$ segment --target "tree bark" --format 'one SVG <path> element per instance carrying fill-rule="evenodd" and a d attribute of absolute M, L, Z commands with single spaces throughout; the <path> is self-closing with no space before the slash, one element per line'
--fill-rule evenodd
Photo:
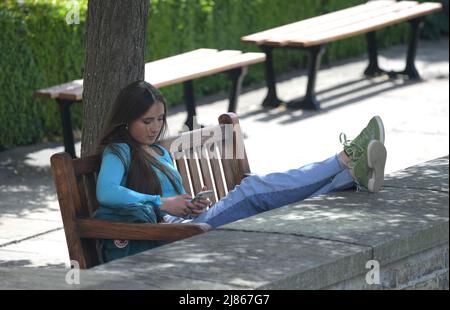
<path fill-rule="evenodd" d="M 89 0 L 86 25 L 86 45 L 83 96 L 83 114 L 82 147 L 81 155 L 85 156 L 93 153 L 108 112 L 115 98 L 121 89 L 134 81 L 144 79 L 145 66 L 146 33 L 150 0 Z"/>

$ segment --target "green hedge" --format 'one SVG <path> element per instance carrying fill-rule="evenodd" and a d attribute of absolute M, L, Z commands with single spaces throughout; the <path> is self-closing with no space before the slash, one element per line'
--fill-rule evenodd
<path fill-rule="evenodd" d="M 61 130 L 58 107 L 53 101 L 33 98 L 32 94 L 36 90 L 82 77 L 84 60 L 84 34 L 87 0 L 78 0 L 80 8 L 80 25 L 67 25 L 65 17 L 73 0 L 25 0 L 21 6 L 16 1 L 6 0 L 0 1 L 0 70 L 0 149 L 4 149 L 59 137 Z M 146 62 L 202 47 L 222 49 L 241 49 L 247 51 L 258 51 L 254 46 L 241 44 L 239 38 L 244 35 L 365 2 L 361 0 L 206 0 L 152 0 L 149 23 L 149 36 Z M 340 59 L 365 53 L 366 45 L 364 35 L 330 44 L 324 57 L 324 64 L 332 63 Z M 300 68 L 304 68 L 306 64 L 306 54 L 293 50 L 276 50 L 276 73 L 281 73 Z M 230 83 L 224 74 L 202 79 L 196 82 L 197 97 L 227 90 Z M 408 26 L 404 24 L 381 31 L 380 47 L 387 46 L 405 41 L 408 33 Z M 434 37 L 440 34 L 444 28 L 448 35 L 448 18 L 427 18 L 428 27 L 424 33 Z M 163 91 L 171 105 L 182 103 L 182 86 L 178 85 L 164 88 Z M 264 81 L 264 65 L 258 65 L 252 67 L 246 80 L 246 84 Z M 81 129 L 81 105 L 73 106 L 74 129 Z"/>
<path fill-rule="evenodd" d="M 0 79 L 0 149 L 33 143 L 62 134 L 58 106 L 51 101 L 33 98 L 33 92 L 38 89 L 80 78 L 84 61 L 84 30 L 85 10 L 81 10 L 81 19 L 83 23 L 79 25 L 69 25 L 64 21 L 67 10 L 66 1 L 45 1 L 27 1 L 22 5 L 17 4 L 15 0 L 0 3 L 0 66 L 1 70 Z M 81 119 L 81 107 L 75 107 L 74 112 L 75 127 L 80 129 Z"/>

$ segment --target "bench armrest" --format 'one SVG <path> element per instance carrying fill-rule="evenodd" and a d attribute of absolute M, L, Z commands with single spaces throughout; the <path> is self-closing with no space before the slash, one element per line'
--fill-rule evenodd
<path fill-rule="evenodd" d="M 174 241 L 183 239 L 207 232 L 213 229 L 211 226 L 205 223 L 195 224 L 152 224 L 126 223 L 112 222 L 87 218 L 77 220 L 77 225 L 79 236 L 82 238 L 118 239 L 127 240 L 157 240 Z"/>

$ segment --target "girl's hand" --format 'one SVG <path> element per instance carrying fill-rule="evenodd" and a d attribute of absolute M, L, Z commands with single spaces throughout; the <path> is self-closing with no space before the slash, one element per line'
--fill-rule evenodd
<path fill-rule="evenodd" d="M 211 201 L 208 199 L 200 199 L 202 200 L 198 200 L 193 203 L 192 204 L 191 211 L 192 209 L 192 216 L 196 217 L 200 215 L 205 212 L 206 212 L 207 208 L 211 205 Z M 202 189 L 202 191 L 204 191 L 208 190 L 208 189 L 205 185 Z"/>
<path fill-rule="evenodd" d="M 193 213 L 192 209 L 195 209 L 195 206 L 190 202 L 191 196 L 186 194 L 187 195 L 182 195 L 166 198 L 161 198 L 162 206 L 160 207 L 161 211 L 167 212 L 169 214 L 175 216 L 185 218 Z"/>

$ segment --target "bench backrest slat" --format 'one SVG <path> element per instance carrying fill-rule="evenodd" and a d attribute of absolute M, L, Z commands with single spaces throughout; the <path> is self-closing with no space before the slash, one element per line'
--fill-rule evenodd
<path fill-rule="evenodd" d="M 215 187 L 213 181 L 213 179 L 211 167 L 209 163 L 209 159 L 208 152 L 204 147 L 197 147 L 195 150 L 198 155 L 202 179 L 204 184 L 207 188 L 215 191 Z M 212 203 L 216 203 L 218 200 L 216 199 L 216 195 L 213 195 L 215 196 L 211 199 Z"/>
<path fill-rule="evenodd" d="M 189 195 L 193 196 L 193 192 L 190 180 L 190 176 L 188 171 L 188 167 L 184 155 L 183 157 L 177 160 L 176 161 L 176 165 L 177 169 L 181 175 L 183 181 L 183 185 L 186 191 Z"/>

